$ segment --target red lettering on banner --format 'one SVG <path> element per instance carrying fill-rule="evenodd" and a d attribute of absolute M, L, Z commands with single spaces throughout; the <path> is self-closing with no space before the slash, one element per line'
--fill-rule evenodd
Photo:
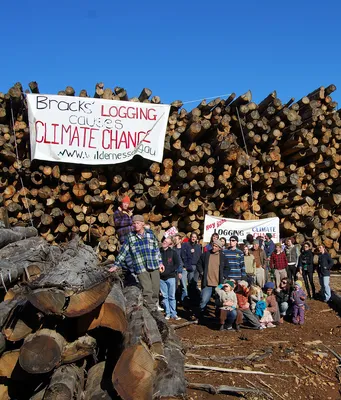
<path fill-rule="evenodd" d="M 210 223 L 212 224 L 206 225 L 206 230 L 214 229 L 215 227 L 215 223 Z"/>
<path fill-rule="evenodd" d="M 114 118 L 118 117 L 123 119 L 127 118 L 128 119 L 137 119 L 142 120 L 155 121 L 157 116 L 156 109 L 152 108 L 143 108 L 139 106 L 121 106 L 119 107 L 112 105 L 113 106 L 103 105 L 101 107 L 101 116 L 106 117 L 110 117 Z"/>

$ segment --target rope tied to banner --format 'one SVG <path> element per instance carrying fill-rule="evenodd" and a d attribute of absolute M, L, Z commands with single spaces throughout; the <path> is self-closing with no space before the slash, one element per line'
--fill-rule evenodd
<path fill-rule="evenodd" d="M 19 158 L 18 145 L 16 135 L 15 124 L 13 107 L 12 100 L 11 98 L 10 100 L 11 116 L 12 122 L 13 136 L 14 134 L 15 149 L 18 167 L 18 173 L 21 169 L 21 162 Z M 30 205 L 27 197 L 24 183 L 22 178 L 19 172 L 19 178 L 20 180 L 21 186 L 24 191 L 24 195 L 26 206 L 27 211 L 28 211 L 30 222 L 32 227 L 34 227 L 32 215 L 30 209 Z"/>

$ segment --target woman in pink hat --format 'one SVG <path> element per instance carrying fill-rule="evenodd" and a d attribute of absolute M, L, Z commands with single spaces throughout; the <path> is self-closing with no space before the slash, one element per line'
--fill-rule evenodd
<path fill-rule="evenodd" d="M 132 211 L 129 210 L 130 198 L 125 195 L 121 201 L 121 205 L 114 213 L 114 221 L 117 234 L 121 245 L 125 242 L 127 234 L 133 230 L 132 223 Z"/>

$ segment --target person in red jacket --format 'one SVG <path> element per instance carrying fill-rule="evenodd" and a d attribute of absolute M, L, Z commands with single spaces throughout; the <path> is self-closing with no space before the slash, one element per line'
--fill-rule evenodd
<path fill-rule="evenodd" d="M 282 251 L 282 247 L 280 243 L 277 243 L 275 247 L 275 251 L 271 254 L 270 261 L 270 268 L 274 270 L 276 287 L 279 288 L 281 280 L 285 278 L 287 278 L 287 270 L 288 262 L 284 251 Z"/>

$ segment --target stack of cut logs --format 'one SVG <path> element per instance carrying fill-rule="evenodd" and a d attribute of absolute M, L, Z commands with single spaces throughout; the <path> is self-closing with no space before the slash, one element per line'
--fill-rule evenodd
<path fill-rule="evenodd" d="M 0 228 L 0 275 L 6 290 L 4 301 L 0 303 L 0 400 L 18 399 L 27 400 L 83 399 L 88 400 L 105 399 L 141 400 L 177 398 L 183 398 L 187 389 L 184 374 L 184 352 L 179 340 L 160 312 L 150 312 L 144 307 L 141 291 L 135 286 L 122 288 L 119 276 L 108 273 L 104 267 L 98 263 L 96 254 L 90 246 L 85 245 L 76 237 L 63 247 L 50 245 L 45 239 L 37 236 L 38 232 L 31 228 L 16 228 L 12 230 Z M 20 277 L 21 285 L 15 285 Z"/>
<path fill-rule="evenodd" d="M 127 163 L 105 167 L 88 167 L 76 165 L 55 164 L 41 161 L 30 161 L 27 115 L 22 86 L 16 83 L 7 94 L 0 94 L 0 202 L 7 210 L 10 225 L 34 225 L 49 243 L 58 243 L 67 240 L 76 232 L 87 243 L 96 244 L 99 256 L 112 259 L 117 249 L 113 213 L 123 195 L 129 195 L 134 212 L 143 214 L 157 232 L 161 233 L 172 225 L 185 234 L 191 231 L 202 233 L 204 214 L 246 219 L 276 216 L 280 217 L 281 237 L 295 236 L 299 244 L 308 239 L 316 246 L 323 242 L 337 264 L 341 262 L 340 236 L 341 222 L 341 153 L 341 114 L 331 96 L 336 86 L 321 87 L 296 102 L 292 98 L 284 104 L 273 91 L 259 105 L 252 101 L 250 91 L 238 97 L 233 93 L 226 99 L 217 99 L 209 102 L 203 101 L 191 110 L 185 110 L 181 101 L 174 101 L 171 106 L 162 163 L 149 162 L 138 157 Z M 145 88 L 138 97 L 129 98 L 126 91 L 118 86 L 112 91 L 101 83 L 96 85 L 94 97 L 108 99 L 160 103 L 159 96 L 151 97 L 151 91 Z M 58 94 L 74 96 L 75 92 L 71 86 Z M 39 93 L 37 82 L 31 82 L 29 86 L 33 93 Z M 89 96 L 83 89 L 78 96 Z M 13 110 L 14 126 L 11 120 Z"/>

